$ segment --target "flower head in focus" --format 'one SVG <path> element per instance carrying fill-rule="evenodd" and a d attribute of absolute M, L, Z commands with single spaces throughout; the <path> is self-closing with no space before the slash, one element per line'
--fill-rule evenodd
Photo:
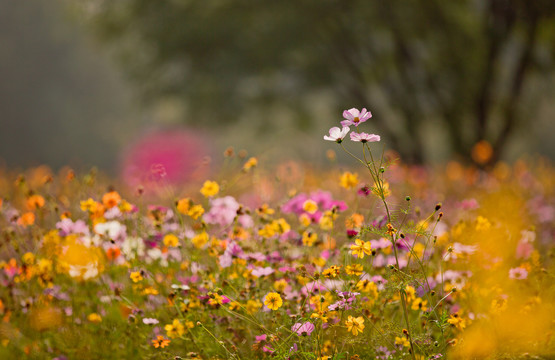
<path fill-rule="evenodd" d="M 358 133 L 353 132 L 350 135 L 351 140 L 355 142 L 367 143 L 368 142 L 379 142 L 380 140 L 380 136 L 375 134 L 369 134 L 364 132 Z"/>
<path fill-rule="evenodd" d="M 345 126 L 349 126 L 353 125 L 357 126 L 362 123 L 371 118 L 372 114 L 365 109 L 359 110 L 355 108 L 348 109 L 343 112 L 343 116 L 345 120 L 341 121 L 341 125 L 345 127 Z"/>
<path fill-rule="evenodd" d="M 156 348 L 163 348 L 169 345 L 171 341 L 170 340 L 165 338 L 161 335 L 158 335 L 157 338 L 152 340 L 153 346 Z"/>
<path fill-rule="evenodd" d="M 271 292 L 267 294 L 265 298 L 264 303 L 268 308 L 272 310 L 276 310 L 282 306 L 283 302 L 282 298 L 279 294 L 274 292 Z"/>
<path fill-rule="evenodd" d="M 310 336 L 313 331 L 314 331 L 315 327 L 312 323 L 308 322 L 304 322 L 306 323 L 295 323 L 290 330 L 298 334 L 298 336 Z"/>
<path fill-rule="evenodd" d="M 359 317 L 355 318 L 351 316 L 348 316 L 348 319 L 344 322 L 347 327 L 347 331 L 352 332 L 353 335 L 357 337 L 358 333 L 362 333 L 365 327 L 363 317 Z"/>
<path fill-rule="evenodd" d="M 337 127 L 332 127 L 329 131 L 329 136 L 324 136 L 324 140 L 333 141 L 338 142 L 336 143 L 341 143 L 349 131 L 349 128 L 344 126 L 341 130 Z"/>

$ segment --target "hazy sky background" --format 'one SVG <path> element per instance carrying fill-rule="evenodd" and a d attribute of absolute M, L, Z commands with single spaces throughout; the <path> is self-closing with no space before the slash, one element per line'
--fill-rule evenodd
<path fill-rule="evenodd" d="M 22 1 L 0 0 L 0 162 L 9 168 L 18 168 L 44 164 L 57 168 L 66 164 L 83 168 L 94 165 L 111 172 L 117 172 L 122 151 L 138 137 L 153 128 L 173 128 L 182 124 L 183 109 L 172 100 L 158 102 L 156 106 L 143 107 L 107 48 L 97 43 L 77 14 L 66 10 L 60 1 L 28 0 Z M 229 145 L 248 149 L 254 154 L 270 157 L 298 157 L 311 161 L 322 161 L 330 144 L 321 140 L 329 126 L 340 120 L 340 114 L 333 114 L 325 93 L 315 99 L 310 115 L 317 118 L 313 127 L 299 130 L 292 122 L 294 118 L 286 107 L 275 109 L 270 115 L 254 111 L 233 127 L 221 126 L 203 127 L 201 118 L 197 121 L 199 132 L 208 139 L 209 146 L 218 154 Z M 537 119 L 517 135 L 519 139 L 509 149 L 509 157 L 514 158 L 523 152 L 539 152 L 554 159 L 555 155 L 555 120 L 555 104 L 541 102 L 536 112 Z M 277 124 L 270 133 L 262 131 L 265 121 Z M 433 151 L 441 152 L 441 144 L 432 146 Z M 345 104 L 345 109 L 359 104 Z"/>

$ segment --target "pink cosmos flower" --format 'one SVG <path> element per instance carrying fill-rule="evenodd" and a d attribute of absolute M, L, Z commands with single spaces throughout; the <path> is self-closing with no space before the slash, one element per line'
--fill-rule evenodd
<path fill-rule="evenodd" d="M 350 134 L 350 137 L 352 141 L 365 143 L 368 142 L 379 142 L 380 140 L 380 136 L 375 134 L 369 134 L 364 132 L 358 133 L 354 132 Z"/>
<path fill-rule="evenodd" d="M 271 267 L 257 267 L 253 269 L 251 274 L 256 277 L 268 276 L 275 272 Z"/>
<path fill-rule="evenodd" d="M 518 268 L 513 268 L 509 270 L 509 278 L 513 279 L 517 279 L 522 280 L 526 279 L 528 275 L 528 271 L 525 269 L 521 267 L 516 267 Z"/>
<path fill-rule="evenodd" d="M 362 123 L 371 118 L 373 115 L 364 108 L 360 111 L 356 108 L 352 108 L 343 112 L 343 116 L 345 120 L 341 121 L 341 126 L 348 126 L 353 125 L 357 126 Z"/>
<path fill-rule="evenodd" d="M 144 318 L 143 321 L 144 324 L 149 325 L 155 325 L 159 323 L 159 321 L 157 319 L 153 318 Z"/>
<path fill-rule="evenodd" d="M 296 323 L 292 326 L 291 331 L 295 332 L 300 336 L 310 336 L 313 331 L 314 331 L 315 327 L 312 323 L 308 322 L 304 322 L 306 323 Z"/>
<path fill-rule="evenodd" d="M 262 334 L 262 335 L 255 336 L 255 340 L 258 342 L 266 341 L 267 340 L 267 336 L 266 334 Z"/>
<path fill-rule="evenodd" d="M 333 141 L 338 142 L 336 143 L 341 143 L 342 141 L 349 131 L 349 127 L 344 126 L 341 130 L 337 127 L 332 127 L 329 131 L 329 136 L 324 136 L 324 140 Z"/>
<path fill-rule="evenodd" d="M 208 213 L 204 214 L 203 219 L 206 223 L 211 224 L 218 224 L 222 226 L 226 226 L 231 224 L 234 220 L 237 215 L 237 211 L 240 207 L 239 203 L 231 196 L 226 196 L 222 198 L 211 199 L 210 202 L 211 208 Z"/>

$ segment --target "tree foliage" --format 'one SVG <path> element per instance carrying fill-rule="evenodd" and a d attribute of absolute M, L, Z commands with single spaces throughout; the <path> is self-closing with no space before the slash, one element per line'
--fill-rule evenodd
<path fill-rule="evenodd" d="M 208 1 L 180 0 L 154 1 L 148 0 L 89 0 L 87 12 L 94 27 L 102 39 L 116 45 L 128 73 L 136 80 L 147 100 L 170 95 L 181 98 L 191 111 L 215 122 L 233 121 L 250 105 L 280 102 L 300 110 L 311 94 L 321 91 L 331 92 L 337 100 L 338 110 L 350 105 L 371 108 L 381 132 L 407 160 L 424 161 L 423 149 L 426 132 L 421 126 L 424 120 L 439 127 L 455 153 L 468 157 L 473 146 L 481 140 L 487 140 L 493 147 L 492 161 L 498 159 L 519 121 L 530 120 L 530 114 L 523 114 L 522 107 L 526 99 L 527 81 L 532 73 L 542 74 L 553 69 L 555 50 L 555 2 L 548 0 L 419 1 L 317 0 L 275 1 L 229 0 Z"/>

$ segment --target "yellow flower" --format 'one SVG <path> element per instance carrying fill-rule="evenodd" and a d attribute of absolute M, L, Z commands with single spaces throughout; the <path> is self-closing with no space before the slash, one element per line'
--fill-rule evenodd
<path fill-rule="evenodd" d="M 268 308 L 272 310 L 276 310 L 280 308 L 284 302 L 279 294 L 274 292 L 271 292 L 267 294 L 265 298 L 264 303 Z"/>
<path fill-rule="evenodd" d="M 413 301 L 416 297 L 416 295 L 415 288 L 411 286 L 406 286 L 405 288 L 406 300 L 409 302 Z"/>
<path fill-rule="evenodd" d="M 286 280 L 285 279 L 281 279 L 276 281 L 275 281 L 273 285 L 274 289 L 276 289 L 276 291 L 283 292 L 286 288 L 288 284 Z"/>
<path fill-rule="evenodd" d="M 354 264 L 352 265 L 346 266 L 345 270 L 348 275 L 352 275 L 357 276 L 361 275 L 363 271 L 363 266 L 360 264 Z"/>
<path fill-rule="evenodd" d="M 427 300 L 424 300 L 420 298 L 416 298 L 412 303 L 412 310 L 417 310 L 426 311 L 427 309 L 426 304 L 427 306 Z"/>
<path fill-rule="evenodd" d="M 491 228 L 491 223 L 487 218 L 480 216 L 478 216 L 476 220 L 476 227 L 475 227 L 477 231 L 483 231 L 487 230 Z"/>
<path fill-rule="evenodd" d="M 341 175 L 340 180 L 340 184 L 343 188 L 348 189 L 350 189 L 356 187 L 358 183 L 358 174 L 349 172 L 345 172 Z"/>
<path fill-rule="evenodd" d="M 322 272 L 322 275 L 326 277 L 332 277 L 334 278 L 338 276 L 340 272 L 340 266 L 331 265 L 328 269 L 327 269 Z"/>
<path fill-rule="evenodd" d="M 163 241 L 164 245 L 168 247 L 177 247 L 179 243 L 179 241 L 176 235 L 172 234 L 168 234 L 164 236 Z"/>
<path fill-rule="evenodd" d="M 310 218 L 307 214 L 304 213 L 299 216 L 299 221 L 302 226 L 307 227 L 311 224 L 312 220 Z"/>
<path fill-rule="evenodd" d="M 257 158 L 253 157 L 252 157 L 247 160 L 247 161 L 243 166 L 243 171 L 245 171 L 245 172 L 251 169 L 252 168 L 257 166 L 258 162 Z"/>
<path fill-rule="evenodd" d="M 317 240 L 317 234 L 312 232 L 306 231 L 304 231 L 302 237 L 302 241 L 305 246 L 312 246 Z"/>
<path fill-rule="evenodd" d="M 319 223 L 321 229 L 326 231 L 328 230 L 332 230 L 333 228 L 334 223 L 333 222 L 333 217 L 328 214 L 323 214 L 325 215 L 321 217 Z"/>
<path fill-rule="evenodd" d="M 347 325 L 347 330 L 353 334 L 355 336 L 359 335 L 358 334 L 358 333 L 362 333 L 365 327 L 364 324 L 364 320 L 362 316 L 355 318 L 351 316 L 348 316 L 348 318 L 345 322 L 346 327 Z"/>
<path fill-rule="evenodd" d="M 135 283 L 137 283 L 143 280 L 143 277 L 140 271 L 134 271 L 136 272 L 131 272 L 130 277 L 131 280 Z"/>
<path fill-rule="evenodd" d="M 348 228 L 355 228 L 360 227 L 362 226 L 364 221 L 364 217 L 363 215 L 358 213 L 353 213 L 345 222 L 345 226 Z"/>
<path fill-rule="evenodd" d="M 218 184 L 214 181 L 213 181 L 208 180 L 204 182 L 203 186 L 200 191 L 205 197 L 212 197 L 219 193 L 219 189 L 220 189 Z"/>
<path fill-rule="evenodd" d="M 275 212 L 275 210 L 271 208 L 270 208 L 268 204 L 264 203 L 261 207 L 259 207 L 256 211 L 259 216 L 264 217 L 264 215 L 273 215 Z"/>
<path fill-rule="evenodd" d="M 257 300 L 248 300 L 246 305 L 246 309 L 248 313 L 252 315 L 253 314 L 257 312 L 262 306 L 262 304 Z"/>
<path fill-rule="evenodd" d="M 376 186 L 372 187 L 372 192 L 376 195 L 381 198 L 383 198 L 387 197 L 391 195 L 391 192 L 389 188 L 389 183 L 385 182 L 383 182 L 381 186 L 382 187 Z"/>
<path fill-rule="evenodd" d="M 410 342 L 404 337 L 395 337 L 395 345 L 401 345 L 408 348 L 410 346 Z"/>
<path fill-rule="evenodd" d="M 197 219 L 204 214 L 204 208 L 200 205 L 194 205 L 188 210 L 187 215 L 189 215 L 192 219 L 196 220 Z"/>
<path fill-rule="evenodd" d="M 458 315 L 458 313 L 453 313 L 447 321 L 448 323 L 462 331 L 466 326 L 466 320 L 465 320 Z"/>
<path fill-rule="evenodd" d="M 354 244 L 351 245 L 350 249 L 353 255 L 358 257 L 359 258 L 364 258 L 364 254 L 369 255 L 371 254 L 371 243 L 369 242 L 365 242 L 359 239 L 356 239 Z"/>
<path fill-rule="evenodd" d="M 187 215 L 189 210 L 191 206 L 191 200 L 188 198 L 183 198 L 179 200 L 178 200 L 176 204 L 176 207 L 179 212 L 184 215 Z"/>
<path fill-rule="evenodd" d="M 95 313 L 92 313 L 87 316 L 88 321 L 95 323 L 99 323 L 102 322 L 102 318 L 99 314 Z"/>
<path fill-rule="evenodd" d="M 283 234 L 286 233 L 291 230 L 291 227 L 290 226 L 284 218 L 280 218 L 272 223 L 276 230 L 279 234 Z"/>
<path fill-rule="evenodd" d="M 328 313 L 327 311 L 320 311 L 312 313 L 310 317 L 313 318 L 320 318 L 323 323 L 327 323 L 329 318 Z"/>
<path fill-rule="evenodd" d="M 306 200 L 303 204 L 303 210 L 311 214 L 313 214 L 318 210 L 318 206 L 316 202 L 312 200 L 308 199 L 310 200 Z"/>
<path fill-rule="evenodd" d="M 191 241 L 192 241 L 193 245 L 198 248 L 202 248 L 208 241 L 209 239 L 209 235 L 205 232 L 203 232 L 193 237 Z"/>
<path fill-rule="evenodd" d="M 172 323 L 173 324 L 169 324 L 165 325 L 164 329 L 165 329 L 168 336 L 169 337 L 173 339 L 181 336 L 185 333 L 185 329 L 178 319 L 174 319 Z"/>
<path fill-rule="evenodd" d="M 33 253 L 29 252 L 28 252 L 23 255 L 22 259 L 25 264 L 30 265 L 34 264 L 35 260 L 35 257 Z"/>

